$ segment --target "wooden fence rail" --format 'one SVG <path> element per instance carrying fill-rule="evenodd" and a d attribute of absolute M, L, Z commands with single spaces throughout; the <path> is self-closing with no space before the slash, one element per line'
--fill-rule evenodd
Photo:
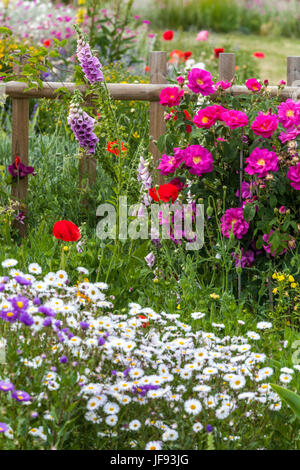
<path fill-rule="evenodd" d="M 150 102 L 149 126 L 150 130 L 150 149 L 155 165 L 159 160 L 160 154 L 155 144 L 159 137 L 165 132 L 164 109 L 159 103 L 159 96 L 162 89 L 166 87 L 167 65 L 167 52 L 151 52 L 150 57 L 150 84 L 108 84 L 108 88 L 111 98 L 115 100 L 137 100 Z M 83 93 L 87 90 L 87 86 L 77 86 L 73 83 L 67 83 L 45 82 L 42 88 L 26 90 L 28 86 L 22 82 L 13 81 L 5 83 L 5 93 L 12 98 L 12 161 L 14 162 L 18 154 L 23 164 L 28 165 L 29 161 L 28 147 L 29 143 L 29 98 L 45 98 L 52 99 L 59 98 L 58 88 L 64 87 L 73 94 L 76 88 Z M 287 86 L 283 89 L 276 86 L 269 86 L 267 89 L 271 96 L 279 96 L 284 100 L 291 98 L 296 99 L 300 94 L 300 87 L 291 86 L 295 80 L 300 80 L 300 57 L 287 57 Z M 229 53 L 224 53 L 219 55 L 219 79 L 231 81 L 235 75 L 235 54 Z M 12 196 L 26 206 L 26 202 L 28 190 L 28 182 L 26 177 L 13 185 Z M 244 86 L 233 85 L 225 92 L 238 96 L 252 93 Z M 95 168 L 88 164 L 86 168 L 94 174 L 89 175 L 89 181 L 95 181 Z M 22 235 L 26 235 L 26 224 L 20 224 L 19 229 Z M 189 89 L 185 87 L 185 93 L 190 93 Z"/>

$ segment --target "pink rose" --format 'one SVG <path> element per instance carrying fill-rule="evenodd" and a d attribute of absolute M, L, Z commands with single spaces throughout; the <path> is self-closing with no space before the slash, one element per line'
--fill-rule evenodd
<path fill-rule="evenodd" d="M 277 115 L 269 113 L 268 114 L 264 114 L 264 113 L 260 111 L 254 122 L 252 124 L 251 128 L 256 135 L 259 135 L 265 138 L 270 138 L 278 127 L 278 119 Z"/>
<path fill-rule="evenodd" d="M 160 95 L 160 99 L 159 103 L 163 105 L 164 106 L 173 107 L 171 106 L 176 106 L 180 104 L 181 98 L 183 96 L 184 92 L 183 90 L 180 90 L 176 87 L 166 87 L 161 91 Z"/>
<path fill-rule="evenodd" d="M 226 111 L 221 114 L 221 120 L 225 122 L 225 124 L 229 126 L 230 129 L 235 129 L 239 127 L 243 127 L 248 125 L 249 121 L 247 116 L 244 112 L 233 110 L 228 110 L 230 111 Z"/>

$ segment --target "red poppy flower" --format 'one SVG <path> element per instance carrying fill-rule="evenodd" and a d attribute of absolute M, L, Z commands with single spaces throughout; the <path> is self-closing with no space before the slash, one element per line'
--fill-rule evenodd
<path fill-rule="evenodd" d="M 21 161 L 19 156 L 16 156 L 15 163 L 16 168 L 18 169 L 19 166 Z"/>
<path fill-rule="evenodd" d="M 66 242 L 72 241 L 73 242 L 77 241 L 82 237 L 78 228 L 73 222 L 65 220 L 62 220 L 55 223 L 53 229 L 53 234 L 55 238 L 60 239 Z"/>
<path fill-rule="evenodd" d="M 116 141 L 108 142 L 107 149 L 107 151 L 117 156 L 119 155 L 119 144 L 117 139 Z M 126 152 L 127 150 L 127 148 L 125 147 L 123 142 L 121 142 L 121 152 Z"/>
<path fill-rule="evenodd" d="M 141 321 L 142 323 L 141 327 L 142 325 L 142 328 L 145 328 L 149 326 L 149 322 L 146 316 L 144 315 L 138 315 L 138 317 Z"/>
<path fill-rule="evenodd" d="M 215 48 L 214 50 L 214 54 L 216 58 L 219 58 L 219 54 L 222 53 L 224 53 L 224 48 Z"/>
<path fill-rule="evenodd" d="M 259 58 L 265 58 L 265 54 L 262 52 L 254 52 L 253 55 L 254 57 Z"/>
<path fill-rule="evenodd" d="M 147 64 L 145 67 L 145 72 L 150 72 L 150 68 Z"/>
<path fill-rule="evenodd" d="M 152 199 L 156 202 L 162 201 L 163 202 L 169 202 L 171 198 L 173 203 L 178 197 L 179 192 L 177 187 L 175 185 L 171 184 L 164 184 L 159 186 L 158 191 L 154 188 L 149 189 L 149 194 Z"/>
<path fill-rule="evenodd" d="M 52 40 L 48 39 L 44 41 L 43 42 L 43 43 L 45 47 L 49 47 L 51 45 L 51 41 Z"/>
<path fill-rule="evenodd" d="M 173 31 L 172 30 L 168 30 L 164 32 L 163 35 L 163 39 L 166 40 L 172 40 L 174 35 Z"/>
<path fill-rule="evenodd" d="M 175 50 L 177 49 L 170 51 L 170 58 L 169 62 L 172 63 L 178 64 L 179 63 L 184 63 L 185 59 L 184 52 L 180 50 Z"/>
<path fill-rule="evenodd" d="M 184 51 L 184 57 L 186 61 L 190 56 L 191 58 L 192 52 L 190 51 L 186 51 L 185 53 Z"/>

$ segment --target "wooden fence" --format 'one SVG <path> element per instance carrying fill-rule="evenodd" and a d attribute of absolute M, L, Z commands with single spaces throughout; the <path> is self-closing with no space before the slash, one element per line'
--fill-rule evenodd
<path fill-rule="evenodd" d="M 153 156 L 154 164 L 158 163 L 160 154 L 154 142 L 165 132 L 164 109 L 159 103 L 159 96 L 162 89 L 166 86 L 167 66 L 167 52 L 151 52 L 150 57 L 150 84 L 108 84 L 108 88 L 111 98 L 117 100 L 137 100 L 150 102 L 149 124 L 150 128 L 150 151 Z M 60 96 L 55 91 L 63 86 L 73 93 L 76 88 L 83 92 L 87 90 L 86 86 L 76 86 L 72 83 L 65 83 L 45 82 L 42 88 L 26 90 L 27 86 L 24 82 L 5 82 L 5 93 L 12 98 L 12 161 L 14 162 L 18 154 L 23 164 L 29 165 L 29 98 L 40 98 L 56 99 Z M 300 57 L 287 57 L 287 85 L 283 90 L 274 85 L 267 88 L 271 96 L 279 96 L 283 99 L 292 98 L 296 99 L 300 93 L 300 87 L 291 86 L 296 80 L 300 80 Z M 231 81 L 235 75 L 235 55 L 231 53 L 224 53 L 219 55 L 219 80 Z M 12 197 L 22 203 L 25 209 L 28 190 L 28 181 L 26 177 L 12 185 Z M 87 175 L 90 182 L 95 181 L 96 164 L 90 161 L 79 164 L 79 172 L 87 171 Z M 225 92 L 238 96 L 252 93 L 244 86 L 234 85 Z M 18 228 L 23 236 L 26 235 L 26 224 L 20 224 Z M 184 92 L 189 93 L 187 87 Z"/>

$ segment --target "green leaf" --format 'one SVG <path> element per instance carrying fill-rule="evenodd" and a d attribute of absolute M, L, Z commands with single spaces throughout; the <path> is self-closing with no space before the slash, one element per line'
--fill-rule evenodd
<path fill-rule="evenodd" d="M 243 214 L 244 218 L 247 222 L 250 222 L 255 217 L 256 211 L 256 205 L 254 204 L 246 204 L 243 210 Z"/>
<path fill-rule="evenodd" d="M 166 135 L 162 135 L 158 138 L 157 143 L 157 147 L 161 153 L 162 152 L 163 152 L 165 148 Z"/>
<path fill-rule="evenodd" d="M 10 36 L 12 35 L 12 30 L 11 30 L 8 28 L 3 26 L 1 27 L 0 28 L 0 34 L 6 34 Z"/>
<path fill-rule="evenodd" d="M 300 395 L 297 394 L 293 392 L 275 384 L 270 384 L 273 389 L 279 396 L 281 398 L 287 403 L 294 413 L 299 420 L 300 418 Z"/>

